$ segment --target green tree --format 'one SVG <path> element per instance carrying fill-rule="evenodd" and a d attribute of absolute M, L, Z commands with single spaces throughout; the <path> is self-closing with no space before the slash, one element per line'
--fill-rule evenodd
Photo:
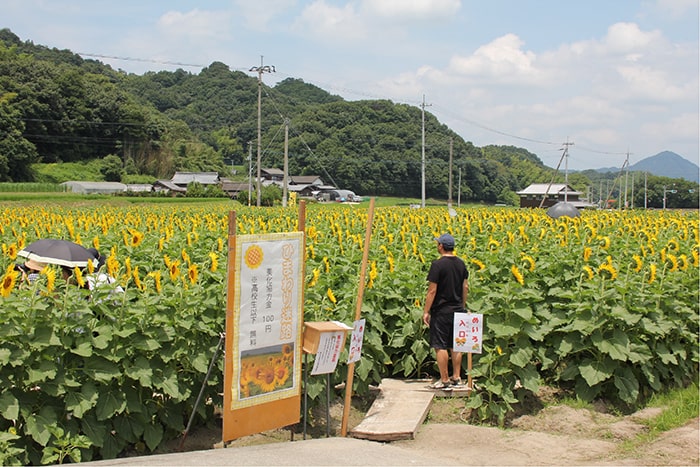
<path fill-rule="evenodd" d="M 125 174 L 121 159 L 115 155 L 107 155 L 102 161 L 102 165 L 100 171 L 106 181 L 120 182 Z"/>
<path fill-rule="evenodd" d="M 28 181 L 33 179 L 33 174 L 31 170 L 31 164 L 37 161 L 38 157 L 35 147 L 22 136 L 24 124 L 20 118 L 20 111 L 11 103 L 17 94 L 11 93 L 4 93 L 0 84 L 0 181 L 7 182 Z"/>

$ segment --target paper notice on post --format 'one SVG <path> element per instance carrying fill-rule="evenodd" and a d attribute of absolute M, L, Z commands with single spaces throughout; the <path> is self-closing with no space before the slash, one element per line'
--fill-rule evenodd
<path fill-rule="evenodd" d="M 311 374 L 314 375 L 332 373 L 336 368 L 342 348 L 344 340 L 344 335 L 345 331 L 337 331 L 333 332 L 324 332 L 320 334 L 319 344 Z"/>
<path fill-rule="evenodd" d="M 360 360 L 361 356 L 363 337 L 365 326 L 365 319 L 361 319 L 354 322 L 354 325 L 351 337 L 348 358 L 348 364 L 356 362 Z"/>

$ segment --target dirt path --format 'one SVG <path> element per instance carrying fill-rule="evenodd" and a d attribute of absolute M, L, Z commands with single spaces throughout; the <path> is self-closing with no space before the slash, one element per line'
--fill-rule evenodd
<path fill-rule="evenodd" d="M 535 416 L 524 416 L 513 421 L 513 427 L 506 430 L 496 428 L 450 423 L 429 423 L 422 426 L 414 440 L 394 442 L 394 446 L 423 453 L 433 451 L 436 456 L 436 464 L 442 462 L 463 465 L 520 465 L 527 466 L 556 465 L 560 466 L 595 465 L 605 466 L 622 465 L 649 465 L 700 466 L 700 419 L 696 419 L 684 426 L 665 433 L 648 445 L 638 445 L 633 449 L 623 449 L 624 441 L 633 439 L 645 430 L 639 419 L 655 414 L 651 411 L 642 412 L 626 417 L 619 417 L 563 406 L 555 406 L 543 410 Z"/>
<path fill-rule="evenodd" d="M 434 465 L 533 466 L 616 466 L 643 465 L 666 466 L 700 466 L 700 417 L 684 426 L 664 433 L 649 444 L 635 444 L 633 448 L 625 447 L 625 441 L 630 442 L 647 429 L 641 420 L 658 415 L 660 409 L 647 409 L 628 416 L 616 416 L 587 409 L 576 409 L 566 406 L 550 406 L 541 410 L 535 415 L 525 415 L 512 420 L 508 429 L 469 425 L 461 419 L 462 401 L 456 398 L 433 402 L 426 422 L 419 429 L 415 439 L 388 443 L 393 448 L 415 453 L 416 459 L 434 458 Z M 274 430 L 269 432 L 248 436 L 229 443 L 229 447 L 242 447 L 263 444 L 290 442 L 289 430 Z M 196 431 L 188 440 L 186 450 L 209 449 L 220 440 L 221 433 L 219 429 Z M 331 407 L 331 437 L 338 437 L 343 404 L 338 403 Z M 365 415 L 360 411 L 352 410 L 349 427 L 357 425 Z M 311 432 L 309 438 L 325 437 L 325 429 Z M 301 440 L 298 433 L 293 439 Z"/>

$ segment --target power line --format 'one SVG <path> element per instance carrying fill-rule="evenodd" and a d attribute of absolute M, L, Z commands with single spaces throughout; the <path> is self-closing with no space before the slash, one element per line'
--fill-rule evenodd
<path fill-rule="evenodd" d="M 146 59 L 131 57 L 123 57 L 81 52 L 76 52 L 77 55 L 100 58 L 111 59 L 125 61 L 129 61 L 151 63 L 156 63 L 160 64 L 181 66 L 190 67 L 205 68 L 206 66 L 198 64 L 192 64 L 180 62 L 164 61 L 157 60 L 153 59 Z"/>
<path fill-rule="evenodd" d="M 455 120 L 464 122 L 468 124 L 487 131 L 504 136 L 522 141 L 553 146 L 556 146 L 562 143 L 529 138 L 517 135 L 485 125 L 474 120 L 461 116 L 455 115 L 448 110 L 440 106 L 435 107 L 440 109 L 442 114 L 450 117 Z M 117 60 L 180 66 L 198 68 L 206 68 L 206 65 L 164 60 L 147 59 L 136 57 L 129 57 L 101 54 L 81 52 L 76 52 L 76 54 L 83 56 Z M 383 100 L 393 100 L 384 96 L 359 91 L 348 88 L 342 88 L 329 83 L 306 81 L 311 84 L 315 84 L 322 87 L 361 96 Z M 598 150 L 579 145 L 577 147 L 582 150 L 593 153 L 611 155 L 624 155 L 628 153 L 624 152 L 614 152 Z M 229 69 L 240 71 L 259 71 L 258 67 L 254 67 L 250 69 L 229 67 Z M 421 106 L 421 102 L 403 101 L 399 100 L 398 103 L 404 103 L 410 105 Z M 141 124 L 119 123 L 113 124 L 132 125 L 139 125 Z M 292 78 L 296 78 L 289 75 L 281 75 Z M 276 71 L 273 66 L 271 71 Z"/>

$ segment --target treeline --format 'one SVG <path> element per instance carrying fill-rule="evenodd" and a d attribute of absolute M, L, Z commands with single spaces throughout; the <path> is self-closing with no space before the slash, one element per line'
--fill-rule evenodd
<path fill-rule="evenodd" d="M 98 160 L 100 179 L 114 181 L 170 178 L 175 171 L 217 171 L 223 176 L 232 176 L 231 166 L 256 164 L 258 77 L 230 70 L 228 66 L 216 61 L 196 74 L 181 70 L 128 74 L 94 60 L 87 60 L 67 50 L 52 49 L 21 40 L 7 28 L 0 31 L 0 182 L 59 181 L 65 180 L 40 180 L 33 164 Z M 289 173 L 296 175 L 318 175 L 327 183 L 365 195 L 420 197 L 422 176 L 421 109 L 385 100 L 347 101 L 299 79 L 289 78 L 272 87 L 262 85 L 262 167 L 283 167 L 285 123 L 288 129 Z M 510 146 L 474 147 L 427 112 L 425 120 L 426 196 L 446 200 L 449 195 L 449 164 L 452 157 L 452 197 L 465 201 L 518 204 L 516 192 L 535 182 L 548 182 L 554 170 L 545 166 L 538 157 L 524 149 Z M 569 177 L 570 185 L 583 192 L 596 181 L 582 175 Z M 564 182 L 561 172 L 554 181 Z"/>

